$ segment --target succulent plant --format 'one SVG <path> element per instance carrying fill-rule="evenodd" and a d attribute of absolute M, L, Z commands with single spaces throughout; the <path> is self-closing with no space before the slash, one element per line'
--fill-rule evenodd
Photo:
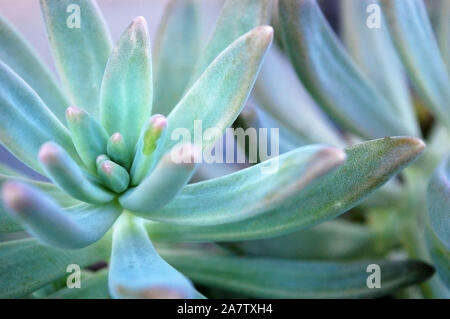
<path fill-rule="evenodd" d="M 375 31 L 364 26 L 367 6 L 378 1 L 343 1 L 344 36 L 350 55 L 335 35 L 314 0 L 226 0 L 209 40 L 201 47 L 197 1 L 170 0 L 157 35 L 153 69 L 146 22 L 141 16 L 133 20 L 114 47 L 95 1 L 77 0 L 81 16 L 81 28 L 68 27 L 67 10 L 73 0 L 40 0 L 61 87 L 31 47 L 5 19 L 0 19 L 0 141 L 13 155 L 53 183 L 34 180 L 6 166 L 0 166 L 1 201 L 0 222 L 0 297 L 77 298 L 198 298 L 223 296 L 223 289 L 235 296 L 282 298 L 343 298 L 347 297 L 410 296 L 416 291 L 402 289 L 422 283 L 420 297 L 447 297 L 449 284 L 449 162 L 443 158 L 449 153 L 450 85 L 448 70 L 448 2 L 443 1 L 442 20 L 438 30 L 443 56 L 440 52 L 421 0 L 382 1 L 382 27 Z M 199 157 L 221 137 L 201 139 L 202 144 L 178 144 L 171 134 L 179 127 L 193 133 L 195 120 L 201 120 L 204 128 L 217 128 L 222 132 L 228 127 L 279 127 L 281 155 L 227 175 L 190 183 Z M 425 149 L 403 67 L 422 102 L 435 116 L 435 127 L 423 156 L 413 163 Z M 67 266 L 75 264 L 83 268 L 80 288 L 66 288 Z M 381 287 L 371 289 L 368 284 L 369 265 L 377 265 L 381 271 Z M 262 175 L 261 168 L 277 160 L 277 171 Z M 351 210 L 350 218 L 331 220 Z M 24 231 L 26 238 L 14 239 L 14 233 Z M 202 163 L 198 176 L 208 176 Z M 102 260 L 108 267 L 94 271 Z M 391 253 L 399 253 L 402 258 L 391 258 Z M 272 45 L 273 21 L 276 43 Z"/>

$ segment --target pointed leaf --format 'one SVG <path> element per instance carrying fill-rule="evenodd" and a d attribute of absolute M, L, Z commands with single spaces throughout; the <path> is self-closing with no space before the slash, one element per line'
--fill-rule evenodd
<path fill-rule="evenodd" d="M 115 298 L 144 298 L 148 299 L 155 298 L 191 298 L 195 297 L 195 290 L 189 280 L 162 259 L 157 253 L 148 237 L 146 232 L 141 222 L 130 215 L 123 214 L 120 218 L 114 228 L 112 250 L 108 284 L 111 296 Z"/>
<path fill-rule="evenodd" d="M 4 184 L 2 188 L 2 196 L 6 210 L 17 220 L 23 225 L 24 229 L 32 235 L 38 238 L 42 242 L 49 245 L 69 249 L 75 249 L 87 246 L 99 240 L 109 229 L 120 214 L 122 210 L 116 203 L 112 203 L 101 206 L 94 206 L 83 204 L 67 210 L 63 210 L 60 206 L 42 192 L 18 181 L 11 181 Z"/>
<path fill-rule="evenodd" d="M 279 259 L 240 257 L 213 255 L 185 249 L 181 251 L 160 250 L 163 257 L 175 267 L 200 284 L 224 289 L 248 295 L 253 297 L 272 298 L 372 298 L 385 295 L 410 285 L 422 282 L 431 276 L 434 268 L 425 263 L 417 261 L 376 261 L 340 262 L 294 261 Z M 377 289 L 370 289 L 367 284 L 369 274 L 366 267 L 371 264 L 376 264 L 380 267 L 381 287 Z"/>
<path fill-rule="evenodd" d="M 69 103 L 68 99 L 59 87 L 57 82 L 52 74 L 35 51 L 13 26 L 9 24 L 7 20 L 0 16 L 0 59 L 4 62 L 12 69 L 36 92 L 63 124 L 65 120 L 64 112 Z"/>
<path fill-rule="evenodd" d="M 68 275 L 66 270 L 68 265 L 72 264 L 76 264 L 82 267 L 90 265 L 109 257 L 111 242 L 111 237 L 109 234 L 98 242 L 85 248 L 77 250 L 70 250 L 54 248 L 40 244 L 34 239 L 27 239 L 0 243 L 0 298 L 4 298 L 23 297 L 45 285 L 64 276 Z"/>
<path fill-rule="evenodd" d="M 92 177 L 83 172 L 80 168 L 67 154 L 61 147 L 54 143 L 48 142 L 41 147 L 39 154 L 39 159 L 48 177 L 57 185 L 68 194 L 82 201 L 90 203 L 105 203 L 110 201 L 114 198 L 114 194 L 105 189 L 92 180 Z"/>
<path fill-rule="evenodd" d="M 187 145 L 176 146 L 159 161 L 153 172 L 136 187 L 130 189 L 119 198 L 119 202 L 125 208 L 140 216 L 145 217 L 151 216 L 152 211 L 165 205 L 173 199 L 184 185 L 189 181 L 193 174 L 200 157 L 198 149 L 193 144 L 185 144 Z"/>
<path fill-rule="evenodd" d="M 187 129 L 191 135 L 194 127 L 194 120 L 202 120 L 202 126 L 204 130 L 213 127 L 221 131 L 232 124 L 242 109 L 252 88 L 266 50 L 270 44 L 273 36 L 273 29 L 268 26 L 260 26 L 247 33 L 235 41 L 216 58 L 169 115 L 168 120 L 168 137 L 165 144 L 164 150 L 168 150 L 177 143 L 177 129 Z M 214 138 L 203 141 L 203 149 L 215 143 Z M 193 141 L 182 141 L 186 143 Z"/>
<path fill-rule="evenodd" d="M 300 79 L 311 94 L 328 113 L 344 127 L 366 138 L 377 138 L 387 136 L 411 134 L 402 122 L 396 121 L 392 114 L 392 109 L 389 103 L 376 88 L 374 84 L 361 72 L 345 50 L 328 23 L 315 0 L 279 0 L 279 7 L 280 18 L 285 48 Z"/>
<path fill-rule="evenodd" d="M 155 70 L 155 82 L 154 113 L 159 113 L 167 116 L 180 99 L 192 73 L 200 48 L 200 40 L 201 30 L 198 6 L 196 0 L 171 0 L 167 5 L 157 32 L 157 36 L 155 40 L 154 60 Z"/>
<path fill-rule="evenodd" d="M 227 0 L 223 6 L 213 32 L 208 42 L 196 64 L 191 80 L 191 84 L 195 82 L 213 61 L 217 56 L 237 39 L 254 28 L 261 25 L 265 25 L 269 23 L 271 10 L 271 0 Z"/>
<path fill-rule="evenodd" d="M 3 145 L 20 160 L 38 172 L 43 172 L 37 160 L 37 156 L 40 146 L 47 141 L 52 140 L 63 146 L 75 160 L 79 159 L 67 130 L 32 89 L 15 73 L 0 60 L 0 140 Z"/>
<path fill-rule="evenodd" d="M 373 82 L 377 88 L 389 102 L 391 106 L 391 114 L 395 113 L 396 120 L 403 122 L 403 125 L 408 128 L 409 135 L 420 136 L 420 133 L 411 99 L 409 95 L 409 89 L 407 80 L 405 77 L 404 71 L 392 40 L 384 17 L 380 14 L 380 24 L 379 28 L 369 28 L 368 25 L 367 11 L 370 5 L 380 7 L 379 0 L 364 0 L 360 1 L 342 1 L 342 20 L 344 39 L 350 53 L 363 71 Z"/>
<path fill-rule="evenodd" d="M 356 205 L 369 194 L 382 185 L 417 157 L 424 150 L 424 143 L 419 139 L 407 137 L 396 137 L 375 140 L 355 145 L 345 150 L 347 157 L 346 162 L 334 171 L 326 175 L 303 191 L 294 199 L 262 215 L 244 221 L 220 225 L 202 227 L 156 223 L 148 223 L 147 227 L 153 240 L 206 241 L 234 241 L 266 238 L 288 233 L 310 227 L 338 216 Z"/>
<path fill-rule="evenodd" d="M 100 105 L 100 118 L 102 124 L 110 135 L 117 132 L 121 133 L 128 148 L 130 153 L 134 151 L 134 146 L 138 140 L 141 128 L 151 113 L 153 93 L 151 55 L 147 25 L 144 17 L 136 17 L 121 36 L 112 53 L 108 61 L 102 83 Z"/>
<path fill-rule="evenodd" d="M 426 9 L 422 0 L 406 0 L 402 1 L 382 0 L 386 16 L 401 58 L 409 74 L 410 78 L 418 93 L 436 117 L 444 123 L 449 129 L 450 125 L 450 92 L 450 77 L 443 60 L 427 14 Z"/>
<path fill-rule="evenodd" d="M 244 220 L 257 216 L 263 217 L 265 213 L 269 212 L 301 195 L 302 191 L 323 175 L 342 164 L 345 160 L 345 153 L 339 149 L 317 145 L 303 147 L 230 175 L 186 186 L 174 200 L 162 208 L 154 211 L 150 210 L 144 217 L 154 220 L 169 222 L 179 224 L 197 226 L 222 224 Z"/>
<path fill-rule="evenodd" d="M 111 50 L 111 42 L 107 27 L 95 1 L 81 0 L 75 3 L 71 0 L 39 0 L 56 66 L 63 83 L 71 97 L 72 104 L 78 105 L 95 117 L 98 117 L 99 98 L 100 87 L 107 60 Z"/>

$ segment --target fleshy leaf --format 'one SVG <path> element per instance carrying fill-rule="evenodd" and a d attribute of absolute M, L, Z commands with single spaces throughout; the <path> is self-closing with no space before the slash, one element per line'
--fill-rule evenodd
<path fill-rule="evenodd" d="M 259 258 L 214 255 L 192 250 L 160 250 L 161 255 L 175 267 L 200 284 L 229 290 L 253 297 L 274 298 L 363 298 L 383 296 L 409 285 L 419 283 L 430 277 L 433 273 L 433 268 L 427 264 L 419 261 L 387 261 L 379 260 L 369 261 L 347 262 L 296 261 L 279 259 Z M 379 266 L 381 281 L 381 286 L 377 289 L 370 289 L 367 284 L 373 270 L 367 271 L 369 265 L 374 264 Z"/>
<path fill-rule="evenodd" d="M 427 197 L 428 209 L 430 222 L 432 227 L 440 241 L 450 250 L 450 155 L 440 165 L 436 170 L 428 186 Z"/>
<path fill-rule="evenodd" d="M 59 87 L 54 77 L 43 62 L 36 52 L 11 24 L 0 16 L 0 59 L 4 62 L 12 69 L 36 92 L 63 124 L 65 120 L 64 112 L 69 103 L 68 99 Z"/>
<path fill-rule="evenodd" d="M 124 214 L 119 219 L 114 227 L 112 250 L 108 283 L 111 296 L 115 298 L 143 298 L 147 299 L 158 298 L 192 298 L 196 296 L 195 290 L 189 280 L 162 259 L 155 250 L 140 220 L 130 215 Z"/>
<path fill-rule="evenodd" d="M 147 217 L 152 210 L 157 209 L 165 205 L 173 199 L 184 185 L 189 181 L 193 174 L 197 164 L 200 160 L 200 154 L 197 148 L 191 144 L 176 146 L 170 151 L 160 160 L 152 173 L 147 177 L 136 187 L 130 189 L 119 198 L 121 205 L 125 208 L 132 211 L 140 216 Z"/>
<path fill-rule="evenodd" d="M 201 30 L 197 1 L 195 0 L 171 0 L 167 5 L 160 23 L 155 41 L 154 60 L 155 75 L 154 106 L 154 113 L 159 113 L 167 116 L 180 99 L 191 76 L 200 47 L 200 40 Z"/>
<path fill-rule="evenodd" d="M 100 88 L 105 67 L 112 47 L 109 32 L 98 7 L 95 1 L 81 0 L 75 3 L 71 0 L 40 0 L 41 9 L 43 14 L 52 51 L 56 66 L 63 83 L 71 97 L 72 103 L 79 106 L 90 113 L 94 118 L 98 116 Z"/>
<path fill-rule="evenodd" d="M 238 222 L 212 226 L 191 226 L 157 223 L 151 222 L 146 225 L 153 240 L 180 241 L 233 241 L 257 239 L 273 237 L 310 227 L 338 216 L 352 208 L 368 195 L 382 185 L 417 157 L 423 150 L 425 146 L 420 139 L 408 137 L 395 137 L 375 140 L 355 145 L 345 150 L 347 157 L 346 162 L 334 171 L 324 176 L 294 199 L 260 216 Z"/>
<path fill-rule="evenodd" d="M 404 73 L 403 67 L 398 56 L 385 21 L 381 14 L 379 28 L 371 28 L 367 26 L 368 20 L 366 11 L 371 5 L 379 8 L 380 4 L 378 0 L 359 0 L 357 1 L 342 1 L 342 20 L 344 39 L 350 53 L 358 64 L 361 69 L 373 82 L 373 83 L 389 102 L 392 108 L 390 116 L 395 116 L 396 120 L 403 123 L 404 126 L 408 128 L 409 135 L 420 136 L 420 132 L 418 126 L 409 92 L 408 83 Z"/>
<path fill-rule="evenodd" d="M 339 138 L 339 132 L 332 125 L 311 97 L 298 79 L 290 64 L 277 47 L 273 46 L 268 52 L 265 59 L 255 84 L 254 95 L 260 106 L 283 125 L 300 137 L 304 143 L 326 143 L 335 146 L 344 146 L 345 144 L 343 140 Z"/>
<path fill-rule="evenodd" d="M 2 196 L 6 210 L 23 225 L 24 229 L 42 242 L 52 246 L 69 249 L 78 249 L 89 245 L 99 240 L 109 229 L 120 214 L 122 210 L 116 203 L 112 203 L 101 206 L 93 206 L 84 204 L 65 210 L 42 192 L 21 182 L 15 181 L 11 181 L 4 184 L 2 188 Z"/>
<path fill-rule="evenodd" d="M 129 170 L 131 165 L 130 161 L 131 161 L 129 153 L 123 137 L 120 133 L 115 133 L 108 139 L 107 146 L 107 153 L 110 158 L 115 162 Z"/>
<path fill-rule="evenodd" d="M 108 278 L 108 269 L 104 269 L 94 273 L 87 273 L 87 271 L 82 272 L 81 280 L 82 284 L 80 288 L 70 288 L 66 287 L 55 292 L 45 297 L 51 299 L 110 299 L 107 280 Z"/>
<path fill-rule="evenodd" d="M 0 60 L 0 140 L 3 145 L 20 160 L 35 170 L 42 173 L 37 157 L 40 146 L 51 139 L 61 145 L 75 160 L 80 161 L 67 130 L 62 124 L 48 108 L 40 98 L 18 75 L 2 62 Z"/>
<path fill-rule="evenodd" d="M 307 89 L 320 105 L 337 121 L 346 128 L 366 138 L 378 138 L 386 136 L 404 135 L 413 134 L 410 130 L 392 116 L 392 108 L 388 102 L 369 79 L 362 73 L 351 59 L 329 25 L 315 0 L 279 0 L 279 9 L 284 45 L 298 75 Z"/>
<path fill-rule="evenodd" d="M 172 111 L 168 118 L 168 136 L 163 150 L 167 150 L 179 142 L 179 129 L 183 135 L 188 132 L 192 135 L 194 128 L 194 120 L 201 120 L 203 131 L 212 128 L 221 131 L 232 124 L 244 106 L 259 70 L 263 57 L 273 38 L 273 29 L 269 26 L 260 26 L 243 35 L 228 47 L 211 63 L 207 69 Z M 202 144 L 203 149 L 215 143 L 215 139 L 205 139 Z M 182 141 L 185 143 L 193 141 Z"/>
<path fill-rule="evenodd" d="M 69 274 L 66 270 L 68 265 L 72 264 L 76 264 L 82 267 L 90 265 L 109 257 L 111 244 L 111 237 L 109 234 L 98 242 L 85 248 L 78 250 L 73 250 L 61 249 L 45 246 L 39 243 L 34 239 L 27 239 L 0 243 L 0 298 L 4 298 L 23 297 L 30 293 L 51 282 Z"/>
<path fill-rule="evenodd" d="M 217 56 L 237 39 L 257 26 L 268 24 L 271 11 L 271 0 L 227 0 L 223 6 L 213 32 L 207 44 L 197 62 L 191 80 L 192 85 L 213 61 Z"/>
<path fill-rule="evenodd" d="M 99 156 L 99 160 L 97 164 L 97 172 L 98 176 L 103 183 L 103 184 L 116 193 L 120 193 L 127 189 L 130 180 L 129 175 L 126 169 L 114 162 L 107 159 L 102 161 L 101 157 L 103 156 Z"/>
<path fill-rule="evenodd" d="M 393 35 L 400 56 L 419 95 L 434 114 L 440 120 L 444 122 L 448 129 L 450 126 L 450 77 L 443 60 L 427 14 L 425 6 L 422 0 L 406 0 L 402 1 L 382 0 L 386 17 Z"/>
<path fill-rule="evenodd" d="M 61 147 L 54 143 L 48 142 L 41 147 L 39 154 L 39 159 L 48 177 L 57 185 L 67 193 L 75 198 L 88 203 L 103 203 L 111 201 L 114 197 L 114 194 L 105 189 L 94 181 L 90 176 L 83 172 L 80 168 L 67 154 Z"/>
<path fill-rule="evenodd" d="M 138 140 L 141 128 L 151 114 L 153 93 L 151 55 L 148 31 L 146 22 L 143 17 L 137 17 L 130 24 L 121 36 L 113 51 L 108 61 L 102 83 L 100 104 L 101 104 L 100 116 L 102 124 L 110 135 L 118 132 L 122 134 L 126 145 L 128 145 L 130 155 L 134 150 L 134 146 Z"/>
<path fill-rule="evenodd" d="M 450 73 L 450 1 L 441 1 L 440 16 L 440 22 L 438 34 L 438 38 L 440 46 L 440 48 L 447 66 Z"/>
<path fill-rule="evenodd" d="M 174 200 L 162 208 L 155 210 L 149 209 L 147 214 L 141 216 L 154 220 L 193 226 L 214 225 L 240 221 L 257 216 L 263 217 L 265 213 L 269 212 L 301 195 L 304 190 L 317 179 L 342 164 L 345 160 L 345 153 L 339 149 L 318 145 L 312 145 L 303 147 L 230 175 L 186 186 Z M 146 192 L 147 198 L 151 192 Z"/>

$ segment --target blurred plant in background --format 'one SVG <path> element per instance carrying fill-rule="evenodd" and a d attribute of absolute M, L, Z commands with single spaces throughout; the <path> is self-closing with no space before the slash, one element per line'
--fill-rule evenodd
<path fill-rule="evenodd" d="M 342 41 L 336 36 L 315 0 L 226 0 L 209 39 L 203 42 L 197 1 L 169 0 L 156 38 L 152 61 L 145 19 L 136 17 L 113 47 L 96 3 L 88 0 L 78 1 L 82 20 L 80 29 L 67 27 L 67 10 L 72 1 L 40 0 L 55 62 L 63 85 L 59 86 L 38 56 L 7 21 L 0 19 L 0 141 L 20 160 L 49 178 L 53 183 L 35 181 L 7 167 L 1 167 L 2 203 L 0 214 L 0 297 L 97 298 L 189 298 L 214 297 L 328 298 L 391 296 L 445 298 L 449 297 L 449 220 L 450 84 L 448 70 L 449 2 L 443 0 L 432 28 L 422 0 L 340 0 Z M 196 167 L 192 164 L 176 164 L 169 160 L 172 153 L 181 151 L 170 138 L 172 130 L 182 127 L 193 131 L 193 121 L 201 119 L 205 127 L 217 127 L 223 132 L 227 127 L 280 128 L 279 170 L 272 174 L 260 174 L 265 162 L 240 170 L 236 164 L 226 168 L 234 172 L 223 177 L 223 165 L 200 164 L 195 178 L 207 180 L 188 184 Z M 83 266 L 81 289 L 66 288 L 66 267 L 71 264 Z M 381 267 L 381 288 L 367 287 L 367 266 L 374 263 Z M 370 3 L 380 7 L 380 28 L 370 28 L 366 25 Z M 195 145 L 183 145 L 185 158 L 196 158 L 199 151 Z M 34 238 L 13 239 L 24 235 L 23 229 Z M 215 140 L 203 140 L 205 147 L 214 145 Z M 275 28 L 275 41 L 270 48 L 273 30 L 268 24 Z"/>

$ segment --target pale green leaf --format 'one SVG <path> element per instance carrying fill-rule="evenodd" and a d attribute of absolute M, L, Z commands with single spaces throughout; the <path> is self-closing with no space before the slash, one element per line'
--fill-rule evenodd
<path fill-rule="evenodd" d="M 45 22 L 50 44 L 57 69 L 63 83 L 71 97 L 71 102 L 82 108 L 95 117 L 98 116 L 100 89 L 102 79 L 106 64 L 112 47 L 109 33 L 100 11 L 95 1 L 87 0 L 80 0 L 75 2 L 71 0 L 40 0 L 41 9 Z"/>
<path fill-rule="evenodd" d="M 107 282 L 108 278 L 108 269 L 104 269 L 94 273 L 87 273 L 86 269 L 82 272 L 81 281 L 81 288 L 70 288 L 66 287 L 55 292 L 45 297 L 47 298 L 54 299 L 110 299 Z"/>

